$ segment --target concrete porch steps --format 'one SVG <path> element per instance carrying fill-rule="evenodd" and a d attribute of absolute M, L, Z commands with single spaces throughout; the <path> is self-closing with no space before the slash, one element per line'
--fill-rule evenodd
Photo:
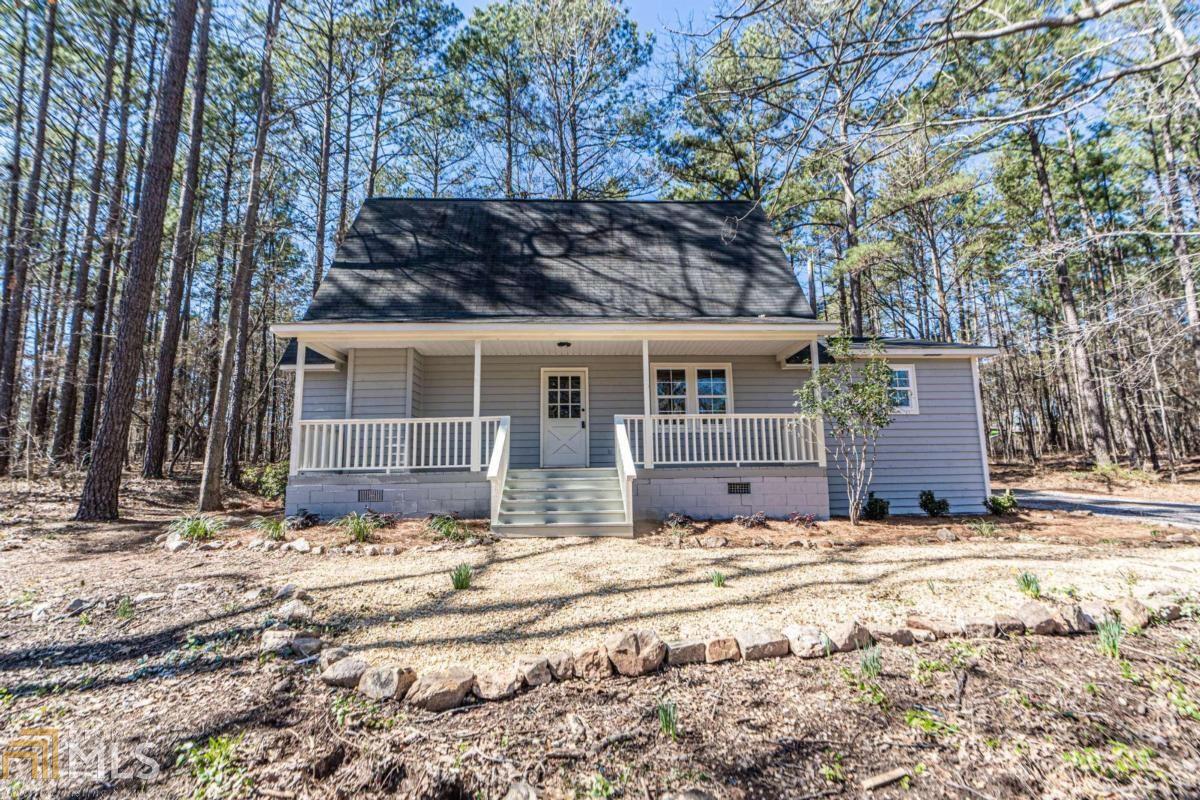
<path fill-rule="evenodd" d="M 508 474 L 501 500 L 498 524 L 493 525 L 493 531 L 501 536 L 632 536 L 632 525 L 626 522 L 618 475 L 615 469 L 575 469 L 531 469 L 511 470 Z"/>

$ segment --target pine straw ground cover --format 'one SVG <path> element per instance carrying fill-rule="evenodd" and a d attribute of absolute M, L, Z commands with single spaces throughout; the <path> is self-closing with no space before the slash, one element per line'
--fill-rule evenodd
<path fill-rule="evenodd" d="M 154 783 L 73 773 L 44 797 L 177 797 L 190 795 L 202 780 L 217 779 L 269 797 L 502 797 L 513 780 L 526 779 L 549 797 L 657 797 L 669 790 L 699 785 L 719 797 L 858 796 L 862 778 L 901 767 L 909 776 L 871 797 L 1198 796 L 1200 730 L 1200 624 L 1188 620 L 1125 639 L 1122 662 L 1100 655 L 1096 637 L 1035 638 L 883 649 L 880 677 L 860 676 L 858 655 L 681 668 L 645 678 L 554 684 L 499 702 L 437 717 L 320 686 L 311 664 L 258 656 L 258 635 L 279 604 L 245 590 L 294 583 L 311 591 L 316 627 L 329 642 L 359 651 L 375 662 L 394 656 L 419 670 L 459 662 L 476 669 L 509 657 L 598 642 L 608 630 L 654 626 L 665 638 L 691 629 L 863 619 L 867 623 L 894 622 L 909 611 L 952 614 L 1019 603 L 1013 572 L 1028 568 L 1052 594 L 1106 597 L 1200 584 L 1200 547 L 1159 548 L 1146 536 L 1083 545 L 986 537 L 969 540 L 964 519 L 948 522 L 964 538 L 940 543 L 931 524 L 892 523 L 907 533 L 886 544 L 788 547 L 783 528 L 769 545 L 676 548 L 667 533 L 636 540 L 521 540 L 471 546 L 429 540 L 396 556 L 298 555 L 235 550 L 166 552 L 154 541 L 189 496 L 188 487 L 133 483 L 131 520 L 89 527 L 69 522 L 69 489 L 49 489 L 23 506 L 0 499 L 0 549 L 0 597 L 0 743 L 31 725 L 55 725 L 67 741 L 116 746 L 118 767 L 135 772 L 131 748 L 141 743 L 164 771 Z M 243 536 L 239 526 L 271 508 L 243 498 L 222 537 Z M 472 589 L 455 593 L 447 573 L 463 561 L 477 567 Z M 678 739 L 662 734 L 657 707 L 665 700 L 677 709 Z M 60 613 L 75 598 L 97 603 L 74 617 Z M 715 588 L 707 577 L 715 568 L 729 574 L 726 588 Z M 32 785 L 4 787 L 19 798 Z"/>

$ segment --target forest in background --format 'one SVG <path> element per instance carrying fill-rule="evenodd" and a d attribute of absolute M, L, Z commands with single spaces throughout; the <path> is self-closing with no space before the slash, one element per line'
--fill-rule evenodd
<path fill-rule="evenodd" d="M 1034 460 L 1059 451 L 1170 474 L 1200 447 L 1200 314 L 1197 307 L 1195 222 L 1200 205 L 1200 37 L 1195 4 L 1163 0 L 1060 3 L 993 0 L 745 1 L 656 36 L 640 29 L 614 0 L 498 0 L 464 15 L 443 0 L 79 0 L 71 2 L 0 0 L 0 153 L 7 168 L 2 189 L 3 299 L 0 312 L 0 472 L 24 474 L 86 468 L 80 518 L 114 518 L 123 469 L 157 478 L 204 463 L 201 507 L 219 507 L 222 485 L 242 482 L 246 469 L 286 457 L 291 387 L 274 370 L 281 351 L 268 326 L 301 314 L 364 197 L 750 198 L 762 203 L 824 315 L 849 332 L 995 344 L 1003 353 L 982 366 L 985 411 L 993 457 Z"/>

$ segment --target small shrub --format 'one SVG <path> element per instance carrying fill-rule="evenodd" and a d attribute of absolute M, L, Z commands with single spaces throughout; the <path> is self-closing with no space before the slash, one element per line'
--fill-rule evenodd
<path fill-rule="evenodd" d="M 932 490 L 924 490 L 919 493 L 919 507 L 931 517 L 945 516 L 949 513 L 950 507 L 949 501 L 945 499 L 938 499 Z"/>
<path fill-rule="evenodd" d="M 176 766 L 186 766 L 196 783 L 193 799 L 240 796 L 249 787 L 251 782 L 236 754 L 242 740 L 241 736 L 233 737 L 223 735 L 209 738 L 203 746 L 190 742 L 183 744 L 176 762 Z"/>
<path fill-rule="evenodd" d="M 451 514 L 442 514 L 429 516 L 426 521 L 426 527 L 436 538 L 454 541 L 463 541 L 469 538 L 469 531 L 457 517 Z"/>
<path fill-rule="evenodd" d="M 943 722 L 935 717 L 928 711 L 917 709 L 908 709 L 905 713 L 905 722 L 912 728 L 935 738 L 956 733 L 959 728 L 955 725 Z"/>
<path fill-rule="evenodd" d="M 183 538 L 194 542 L 207 541 L 226 526 L 224 522 L 211 516 L 202 515 L 185 515 L 176 519 L 169 524 L 168 531 L 177 534 Z"/>
<path fill-rule="evenodd" d="M 1041 597 L 1042 593 L 1039 578 L 1031 573 L 1024 571 L 1017 575 L 1016 581 L 1021 592 L 1032 599 L 1037 599 Z"/>
<path fill-rule="evenodd" d="M 674 702 L 666 700 L 660 700 L 656 707 L 656 711 L 660 726 L 660 730 L 663 735 L 668 737 L 673 741 L 678 740 L 678 709 Z"/>
<path fill-rule="evenodd" d="M 789 516 L 788 520 L 791 525 L 806 529 L 812 529 L 817 527 L 817 524 L 815 515 L 808 513 L 795 512 Z"/>
<path fill-rule="evenodd" d="M 286 525 L 285 521 L 269 517 L 258 517 L 251 523 L 251 527 L 261 532 L 266 539 L 273 541 L 281 541 L 285 538 Z"/>
<path fill-rule="evenodd" d="M 321 521 L 319 516 L 310 512 L 306 509 L 299 509 L 297 514 L 291 516 L 285 517 L 284 521 L 285 525 L 288 530 L 304 530 L 318 525 Z"/>
<path fill-rule="evenodd" d="M 987 520 L 979 519 L 968 524 L 973 534 L 986 538 L 991 538 L 997 536 L 997 526 L 993 523 Z"/>
<path fill-rule="evenodd" d="M 379 526 L 377 519 L 369 515 L 357 512 L 351 512 L 338 520 L 336 525 L 344 531 L 354 542 L 361 543 L 370 542 Z"/>
<path fill-rule="evenodd" d="M 859 667 L 860 673 L 864 678 L 873 679 L 878 677 L 882 672 L 882 667 L 881 652 L 878 645 L 873 645 L 862 649 L 859 654 Z"/>
<path fill-rule="evenodd" d="M 820 772 L 823 778 L 831 783 L 844 783 L 846 779 L 845 771 L 842 765 L 842 756 L 839 752 L 834 752 L 829 755 L 829 760 L 821 765 Z"/>
<path fill-rule="evenodd" d="M 1013 515 L 1017 513 L 1019 509 L 1019 502 L 1010 489 L 1001 495 L 993 495 L 985 498 L 983 503 L 986 509 L 992 514 L 996 516 L 1002 516 Z"/>
<path fill-rule="evenodd" d="M 465 590 L 470 588 L 473 576 L 473 570 L 469 564 L 464 563 L 459 565 L 452 571 L 450 577 L 454 590 Z"/>
<path fill-rule="evenodd" d="M 882 520 L 888 517 L 890 513 L 890 501 L 885 499 L 876 497 L 874 493 L 870 492 L 867 499 L 863 504 L 860 516 L 866 520 L 875 521 Z"/>
<path fill-rule="evenodd" d="M 125 620 L 131 619 L 134 615 L 134 611 L 130 597 L 126 596 L 122 596 L 116 607 L 115 613 L 118 619 Z"/>
<path fill-rule="evenodd" d="M 717 571 L 713 571 L 710 575 L 710 579 L 713 586 L 717 588 L 723 588 L 726 584 L 726 576 L 723 572 Z"/>
<path fill-rule="evenodd" d="M 749 529 L 763 527 L 767 526 L 767 520 L 764 512 L 755 512 L 748 515 L 737 515 L 733 517 L 733 522 L 743 528 Z"/>
<path fill-rule="evenodd" d="M 285 495 L 288 477 L 289 464 L 286 460 L 272 463 L 249 467 L 243 473 L 243 478 L 246 487 L 263 497 L 270 499 L 279 499 Z"/>
<path fill-rule="evenodd" d="M 1119 619 L 1108 616 L 1097 624 L 1098 640 L 1098 649 L 1104 655 L 1113 659 L 1119 659 L 1121 643 L 1124 633 L 1124 628 Z"/>

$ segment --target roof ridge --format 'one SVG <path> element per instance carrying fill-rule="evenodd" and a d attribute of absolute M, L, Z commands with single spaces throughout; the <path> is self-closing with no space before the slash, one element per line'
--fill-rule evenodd
<path fill-rule="evenodd" d="M 661 205 L 674 204 L 711 205 L 754 204 L 755 201 L 747 199 L 725 199 L 711 200 L 689 199 L 607 199 L 603 198 L 587 199 L 531 198 L 485 198 L 463 197 L 450 198 L 418 197 L 375 196 L 364 199 L 364 204 L 381 201 L 428 202 L 456 203 L 461 202 L 496 203 L 546 203 L 579 204 L 589 203 L 622 205 L 635 204 L 656 204 Z"/>

